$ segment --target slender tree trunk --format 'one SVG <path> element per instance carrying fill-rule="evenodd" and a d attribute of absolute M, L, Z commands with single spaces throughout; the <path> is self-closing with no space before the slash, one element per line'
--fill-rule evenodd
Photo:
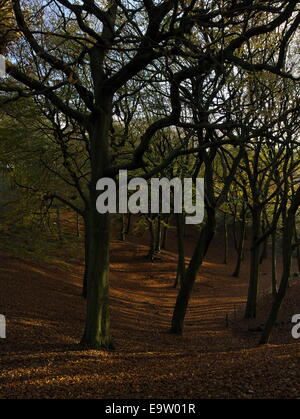
<path fill-rule="evenodd" d="M 300 275 L 300 245 L 297 245 L 296 248 L 297 267 L 298 271 L 298 275 Z M 295 234 L 294 232 L 295 242 L 298 243 L 299 239 L 297 231 L 297 227 L 296 220 L 294 224 L 294 228 Z"/>
<path fill-rule="evenodd" d="M 176 214 L 177 227 L 177 231 L 178 253 L 178 259 L 177 270 L 176 279 L 174 283 L 174 287 L 175 289 L 178 285 L 181 286 L 185 273 L 185 260 L 184 239 L 184 214 Z"/>
<path fill-rule="evenodd" d="M 272 294 L 274 299 L 276 298 L 277 294 L 277 248 L 276 243 L 277 235 L 275 230 L 272 234 Z"/>
<path fill-rule="evenodd" d="M 152 262 L 154 259 L 155 249 L 156 241 L 155 230 L 153 225 L 154 221 L 153 219 L 146 219 L 148 220 L 150 236 L 150 247 L 149 252 L 147 256 L 147 258 L 151 260 Z"/>
<path fill-rule="evenodd" d="M 132 215 L 130 212 L 127 216 L 127 221 L 126 234 L 127 236 L 130 232 L 131 224 L 132 217 Z"/>
<path fill-rule="evenodd" d="M 263 242 L 261 248 L 260 260 L 259 263 L 262 264 L 262 263 L 266 258 L 267 260 L 268 254 L 268 238 L 266 238 Z"/>
<path fill-rule="evenodd" d="M 77 237 L 80 237 L 81 236 L 80 229 L 80 221 L 78 212 L 76 212 L 76 233 Z"/>
<path fill-rule="evenodd" d="M 85 263 L 84 268 L 84 274 L 83 281 L 82 296 L 83 298 L 87 298 L 88 277 L 89 263 L 88 265 L 89 249 L 88 227 L 88 223 L 86 217 L 84 217 L 85 234 L 84 239 L 84 243 L 85 253 L 84 258 L 85 256 L 84 263 Z"/>
<path fill-rule="evenodd" d="M 223 263 L 226 264 L 228 263 L 228 234 L 227 217 L 225 212 L 223 218 L 224 237 L 224 258 Z"/>
<path fill-rule="evenodd" d="M 238 243 L 236 229 L 236 218 L 235 216 L 233 222 L 232 227 L 233 241 L 235 250 L 238 251 Z"/>
<path fill-rule="evenodd" d="M 261 247 L 260 264 L 262 264 L 263 260 L 267 259 L 268 255 L 268 238 L 266 238 L 263 242 L 262 246 Z M 265 227 L 265 223 L 266 222 L 262 221 L 262 234 L 264 234 L 266 229 Z"/>
<path fill-rule="evenodd" d="M 265 328 L 263 332 L 259 343 L 264 344 L 268 343 L 269 339 L 280 310 L 281 305 L 286 293 L 288 286 L 290 274 L 291 267 L 292 253 L 292 243 L 294 232 L 295 215 L 298 208 L 300 204 L 300 187 L 294 196 L 285 221 L 283 235 L 282 243 L 283 265 L 283 270 L 282 277 L 277 295 L 275 300 L 273 303 Z"/>
<path fill-rule="evenodd" d="M 187 269 L 179 291 L 174 310 L 171 327 L 171 333 L 181 334 L 183 331 L 184 320 L 189 300 L 197 275 L 200 266 L 202 265 L 204 257 L 212 240 L 215 233 L 216 222 L 215 215 L 215 208 L 207 207 L 207 221 L 200 234 L 194 253 Z"/>
<path fill-rule="evenodd" d="M 122 217 L 121 236 L 120 234 L 121 238 L 121 240 L 124 241 L 126 240 L 126 232 L 127 228 L 126 221 L 126 216 L 124 213 L 122 216 Z"/>
<path fill-rule="evenodd" d="M 243 218 L 240 223 L 240 234 L 239 243 L 237 251 L 237 258 L 236 265 L 234 271 L 232 275 L 235 277 L 239 277 L 241 265 L 243 258 L 244 254 L 245 238 L 245 234 L 246 226 L 245 219 Z"/>
<path fill-rule="evenodd" d="M 63 240 L 62 235 L 61 222 L 60 209 L 57 205 L 56 207 L 56 219 L 58 234 L 59 239 L 62 243 Z"/>
<path fill-rule="evenodd" d="M 165 226 L 163 227 L 162 242 L 161 248 L 165 250 L 166 249 L 167 237 L 168 232 L 168 228 L 169 227 Z M 168 224 L 169 220 L 169 216 L 167 216 L 165 220 L 165 223 Z"/>
<path fill-rule="evenodd" d="M 178 294 L 173 314 L 171 326 L 171 333 L 182 334 L 184 322 L 190 296 L 200 267 L 207 252 L 211 242 L 215 234 L 216 226 L 216 208 L 219 208 L 226 199 L 229 188 L 232 182 L 239 163 L 242 157 L 243 149 L 240 149 L 238 154 L 234 160 L 229 175 L 225 177 L 224 186 L 220 195 L 216 202 L 214 194 L 214 182 L 212 162 L 216 153 L 216 150 L 210 152 L 210 154 L 204 153 L 206 190 L 206 222 L 199 236 L 194 252 L 187 269 Z"/>
<path fill-rule="evenodd" d="M 157 231 L 156 238 L 155 249 L 155 253 L 160 253 L 161 251 L 161 217 L 159 216 L 157 217 L 156 226 Z"/>
<path fill-rule="evenodd" d="M 261 254 L 260 252 L 261 246 L 256 244 L 260 234 L 261 209 L 256 207 L 252 210 L 252 241 L 251 250 L 250 273 L 250 277 L 248 291 L 248 295 L 245 313 L 245 319 L 251 319 L 256 317 L 256 311 L 257 299 L 259 276 L 259 272 L 260 258 Z"/>

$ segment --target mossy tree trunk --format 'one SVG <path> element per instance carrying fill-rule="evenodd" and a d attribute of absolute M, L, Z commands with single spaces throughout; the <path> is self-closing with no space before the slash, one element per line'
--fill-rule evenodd
<path fill-rule="evenodd" d="M 108 280 L 109 270 L 109 214 L 99 214 L 95 212 L 89 214 L 88 227 L 88 259 L 87 282 L 87 303 L 86 322 L 84 334 L 81 342 L 88 347 L 94 349 L 99 349 L 103 348 L 108 349 L 112 347 L 110 332 L 109 297 L 109 284 Z"/>
<path fill-rule="evenodd" d="M 109 270 L 110 218 L 109 214 L 98 214 L 96 207 L 96 202 L 98 194 L 96 187 L 97 181 L 104 176 L 105 171 L 110 162 L 109 151 L 109 131 L 111 126 L 112 108 L 112 98 L 104 92 L 101 92 L 101 108 L 99 105 L 97 114 L 93 116 L 90 122 L 91 173 L 91 181 L 89 187 L 89 205 L 86 211 L 85 218 L 86 222 L 87 258 L 87 284 L 86 321 L 84 334 L 82 339 L 82 343 L 89 348 L 96 349 L 105 348 L 107 349 L 112 347 L 112 342 L 110 332 L 109 299 L 109 284 L 108 280 Z"/>

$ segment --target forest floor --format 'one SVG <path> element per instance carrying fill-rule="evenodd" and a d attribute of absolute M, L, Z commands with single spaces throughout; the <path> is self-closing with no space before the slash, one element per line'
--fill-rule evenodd
<path fill-rule="evenodd" d="M 259 332 L 252 331 L 265 320 L 271 300 L 267 293 L 270 283 L 270 262 L 266 261 L 262 264 L 261 299 L 256 326 L 246 324 L 241 318 L 247 292 L 249 268 L 248 252 L 239 278 L 232 278 L 235 256 L 231 251 L 228 265 L 222 263 L 223 243 L 216 239 L 199 274 L 187 315 L 184 336 L 176 336 L 168 333 L 177 291 L 172 287 L 176 270 L 175 238 L 171 233 L 166 250 L 153 262 L 146 260 L 148 249 L 144 240 L 132 236 L 125 242 L 113 240 L 111 254 L 111 313 L 112 331 L 116 349 L 111 352 L 81 350 L 78 346 L 84 325 L 85 303 L 81 296 L 81 286 L 83 270 L 82 256 L 73 252 L 68 257 L 61 251 L 52 252 L 49 261 L 37 262 L 28 257 L 20 257 L 4 250 L 0 250 L 0 312 L 7 318 L 7 339 L 0 339 L 0 398 L 229 398 L 300 398 L 300 342 L 291 337 L 291 316 L 300 311 L 300 285 L 290 287 L 287 301 L 269 345 L 258 346 Z M 186 239 L 187 256 L 191 255 L 195 236 Z"/>

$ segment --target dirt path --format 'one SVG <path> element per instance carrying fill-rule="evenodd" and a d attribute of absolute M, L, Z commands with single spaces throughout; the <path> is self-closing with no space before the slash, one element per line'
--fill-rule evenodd
<path fill-rule="evenodd" d="M 176 254 L 164 251 L 160 260 L 153 263 L 144 260 L 148 249 L 144 245 L 131 242 L 124 243 L 116 241 L 112 245 L 111 266 L 111 313 L 113 334 L 117 349 L 110 353 L 94 351 L 80 351 L 76 344 L 80 340 L 84 319 L 84 302 L 80 296 L 81 288 L 82 266 L 79 260 L 71 262 L 68 270 L 43 264 L 43 266 L 1 253 L 0 282 L 0 312 L 7 317 L 7 340 L 0 340 L 0 398 L 25 397 L 151 398 L 254 397 L 299 397 L 300 384 L 299 369 L 300 345 L 295 340 L 286 345 L 274 344 L 257 348 L 257 335 L 248 333 L 236 333 L 226 326 L 226 315 L 233 319 L 233 313 L 244 303 L 247 289 L 247 264 L 244 265 L 241 279 L 235 279 L 230 276 L 233 267 L 215 263 L 211 260 L 221 260 L 222 246 L 215 246 L 214 258 L 209 255 L 196 284 L 186 321 L 184 337 L 169 335 L 168 330 L 177 291 L 172 288 L 176 263 Z M 265 288 L 270 282 L 267 274 L 263 281 Z"/>

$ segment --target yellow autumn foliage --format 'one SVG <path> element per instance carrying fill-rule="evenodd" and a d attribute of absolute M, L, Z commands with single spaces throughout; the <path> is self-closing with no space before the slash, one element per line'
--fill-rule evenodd
<path fill-rule="evenodd" d="M 5 51 L 6 46 L 9 42 L 15 38 L 15 32 L 13 31 L 14 23 L 14 13 L 13 15 L 11 0 L 0 0 L 0 53 L 4 53 Z"/>

